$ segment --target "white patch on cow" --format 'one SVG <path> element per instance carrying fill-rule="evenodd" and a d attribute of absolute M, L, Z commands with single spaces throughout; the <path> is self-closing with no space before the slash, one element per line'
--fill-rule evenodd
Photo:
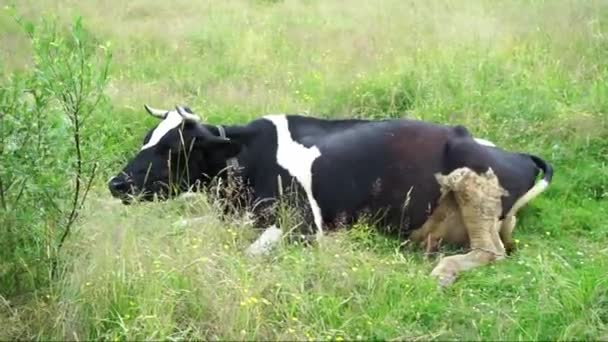
<path fill-rule="evenodd" d="M 282 231 L 274 225 L 267 228 L 258 238 L 258 239 L 247 248 L 246 253 L 249 256 L 254 256 L 265 255 L 281 240 L 282 236 Z"/>
<path fill-rule="evenodd" d="M 485 139 L 479 138 L 474 138 L 474 140 L 478 143 L 482 145 L 487 146 L 495 147 L 496 145 L 493 143 Z"/>
<path fill-rule="evenodd" d="M 292 139 L 288 126 L 288 122 L 285 115 L 269 115 L 264 117 L 275 125 L 277 132 L 277 163 L 286 170 L 297 180 L 304 189 L 307 195 L 313 214 L 318 236 L 322 235 L 323 231 L 321 210 L 312 193 L 312 167 L 313 163 L 321 154 L 317 146 L 313 146 L 308 148 Z"/>
<path fill-rule="evenodd" d="M 155 146 L 168 132 L 181 124 L 184 120 L 182 116 L 174 110 L 168 112 L 167 117 L 156 127 L 151 136 L 149 140 L 141 149 L 142 150 Z"/>
<path fill-rule="evenodd" d="M 514 216 L 518 211 L 523 206 L 546 190 L 549 184 L 546 179 L 543 179 L 537 183 L 520 198 L 514 203 L 512 207 L 507 216 Z"/>

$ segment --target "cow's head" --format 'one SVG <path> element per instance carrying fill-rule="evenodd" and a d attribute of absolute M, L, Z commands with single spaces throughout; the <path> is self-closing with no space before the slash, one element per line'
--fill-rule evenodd
<path fill-rule="evenodd" d="M 226 160 L 238 154 L 240 150 L 240 144 L 234 141 L 219 137 L 211 133 L 207 127 L 200 123 L 199 117 L 186 107 L 177 107 L 172 110 L 158 110 L 145 105 L 146 111 L 153 116 L 163 120 L 148 132 L 138 153 L 117 176 L 110 179 L 108 186 L 113 196 L 122 199 L 125 204 L 130 202 L 134 197 L 143 200 L 151 200 L 156 196 L 162 199 L 178 194 L 197 184 L 203 184 L 209 179 L 217 175 L 226 165 Z"/>

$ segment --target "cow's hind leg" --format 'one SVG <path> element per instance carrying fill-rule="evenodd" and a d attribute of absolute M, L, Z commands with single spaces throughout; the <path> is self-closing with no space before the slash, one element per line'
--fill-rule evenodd
<path fill-rule="evenodd" d="M 467 168 L 460 168 L 446 176 L 438 176 L 439 181 L 443 187 L 447 187 L 454 192 L 462 217 L 463 222 L 469 237 L 471 251 L 463 255 L 456 255 L 443 258 L 430 274 L 438 278 L 440 285 L 446 286 L 452 283 L 460 272 L 484 265 L 496 260 L 504 259 L 505 251 L 499 236 L 499 229 L 498 218 L 501 213 L 501 204 L 500 199 L 504 192 L 500 186 L 494 173 L 490 170 L 484 174 L 479 175 Z"/>
<path fill-rule="evenodd" d="M 513 214 L 513 216 L 508 216 L 501 222 L 499 234 L 502 241 L 504 245 L 507 255 L 509 255 L 515 251 L 516 245 L 512 237 L 512 234 L 516 224 L 516 218 Z"/>

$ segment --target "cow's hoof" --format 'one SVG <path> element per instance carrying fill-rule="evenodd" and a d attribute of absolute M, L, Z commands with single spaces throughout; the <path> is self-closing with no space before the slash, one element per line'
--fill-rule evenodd
<path fill-rule="evenodd" d="M 517 249 L 517 247 L 515 243 L 513 242 L 508 242 L 504 244 L 505 251 L 507 256 L 511 256 Z"/>
<path fill-rule="evenodd" d="M 456 275 L 453 271 L 447 270 L 442 267 L 437 266 L 431 273 L 431 276 L 437 279 L 438 283 L 440 287 L 444 288 L 453 284 L 456 279 Z"/>
<path fill-rule="evenodd" d="M 248 247 L 245 251 L 245 255 L 250 258 L 252 258 L 269 255 L 272 248 L 272 246 L 267 244 L 263 245 L 262 245 L 254 243 Z"/>
<path fill-rule="evenodd" d="M 443 288 L 447 287 L 454 283 L 455 279 L 456 281 L 456 276 L 453 274 L 446 274 L 437 278 L 438 282 L 438 285 Z"/>
<path fill-rule="evenodd" d="M 245 254 L 248 258 L 253 258 L 264 255 L 268 254 L 268 251 L 264 251 L 259 249 L 254 248 L 253 249 L 251 245 L 250 247 L 246 249 Z"/>
<path fill-rule="evenodd" d="M 202 195 L 199 193 L 188 191 L 189 192 L 185 192 L 178 195 L 177 199 L 185 201 L 188 201 L 193 200 L 198 198 L 202 198 Z"/>
<path fill-rule="evenodd" d="M 265 230 L 263 234 L 252 244 L 248 247 L 245 253 L 248 257 L 253 257 L 265 255 L 268 255 L 275 245 L 279 243 L 281 239 L 282 235 L 282 231 L 274 225 Z"/>
<path fill-rule="evenodd" d="M 261 246 L 253 244 L 252 244 L 245 250 L 245 254 L 247 257 L 252 258 L 269 255 L 272 248 L 272 247 L 267 245 Z"/>

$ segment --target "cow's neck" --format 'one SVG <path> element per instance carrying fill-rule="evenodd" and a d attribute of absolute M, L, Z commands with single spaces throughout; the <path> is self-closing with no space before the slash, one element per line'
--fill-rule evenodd
<path fill-rule="evenodd" d="M 217 176 L 223 180 L 222 187 L 211 193 L 215 193 L 220 197 L 232 203 L 224 208 L 229 211 L 236 208 L 241 208 L 249 203 L 247 186 L 248 182 L 248 177 L 246 167 L 246 163 L 242 159 L 242 153 L 235 157 L 228 159 Z M 232 140 L 241 144 L 246 145 L 253 135 L 251 130 L 244 126 L 206 125 L 207 129 L 213 134 L 220 137 Z"/>
<path fill-rule="evenodd" d="M 241 144 L 245 145 L 250 138 L 252 132 L 245 126 L 235 126 L 213 125 L 206 125 L 206 128 L 213 134 L 220 137 L 232 140 Z M 239 174 L 243 171 L 244 165 L 239 161 L 239 157 L 235 156 L 227 160 L 223 168 L 222 166 L 223 171 L 230 171 L 229 173 L 235 174 Z M 221 172 L 221 177 L 225 177 L 227 174 L 227 172 Z"/>
<path fill-rule="evenodd" d="M 231 125 L 230 126 L 226 125 L 204 125 L 212 134 L 230 139 L 236 141 L 243 142 L 251 135 L 251 131 L 245 126 Z M 219 131 L 223 129 L 223 133 Z"/>
<path fill-rule="evenodd" d="M 239 163 L 237 158 L 236 157 L 232 157 L 227 160 L 226 165 L 228 172 L 233 172 L 239 170 Z M 225 139 L 229 139 L 226 133 L 226 129 L 221 125 L 216 125 L 220 137 Z"/>

